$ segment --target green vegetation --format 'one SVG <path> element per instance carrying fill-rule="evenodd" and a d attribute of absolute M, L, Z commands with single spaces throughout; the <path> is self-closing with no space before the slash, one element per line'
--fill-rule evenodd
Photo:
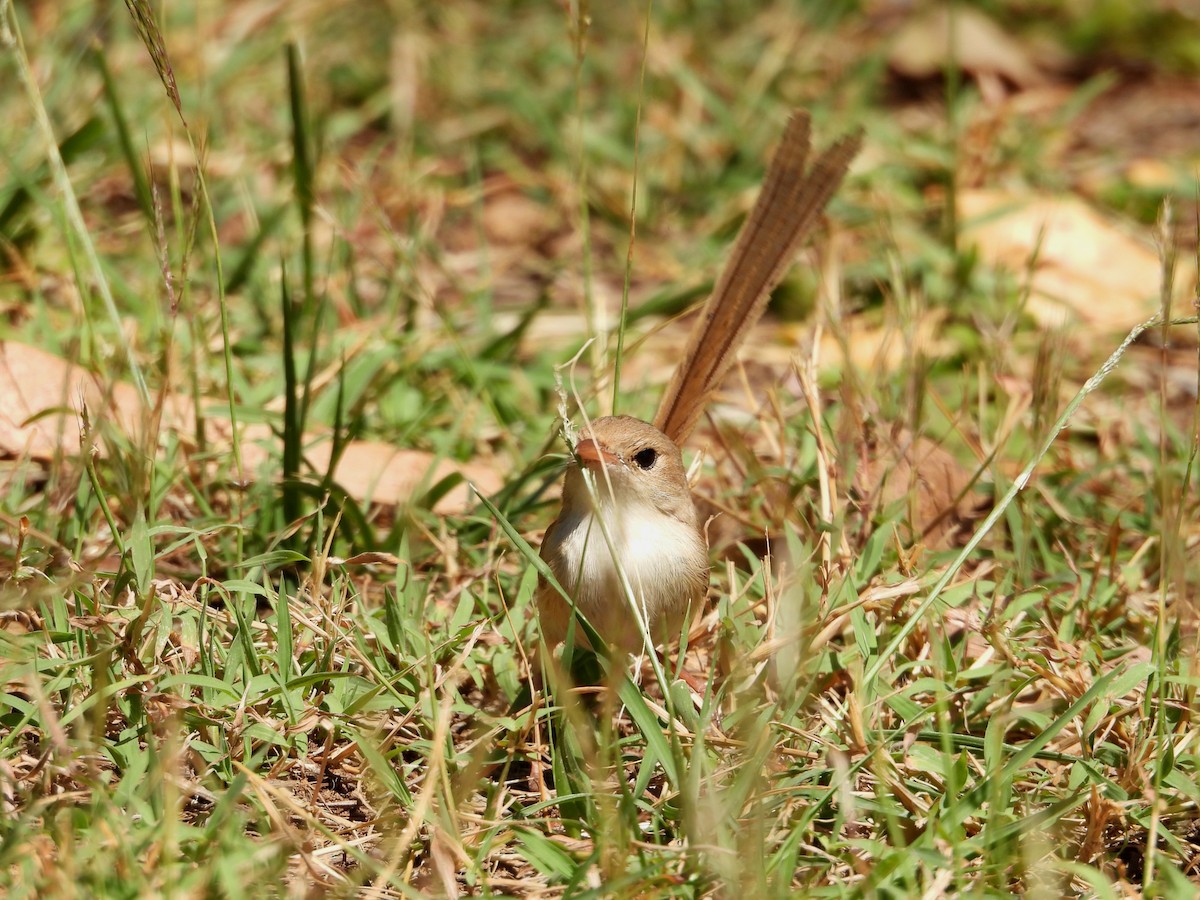
<path fill-rule="evenodd" d="M 967 44 L 926 48 L 941 62 L 927 75 L 899 72 L 890 55 L 908 20 L 887 3 L 0 3 L 0 890 L 7 896 L 526 895 L 701 897 L 1194 894 L 1200 876 L 1197 395 L 1200 387 L 1195 320 L 1150 329 L 1080 395 L 1132 328 L 1195 313 L 1153 273 L 1117 330 L 1088 315 L 1117 308 L 1125 256 L 1078 264 L 1039 237 L 1016 265 L 1002 266 L 969 238 L 968 193 L 1022 198 L 1073 193 L 1140 220 L 1190 298 L 1196 252 L 1196 152 L 1181 98 L 1194 98 L 1200 27 L 1171 4 L 1061 4 L 1064 38 L 1050 47 L 1034 2 L 980 4 L 1040 76 L 990 70 Z M 616 683 L 617 699 L 579 702 L 534 690 L 533 548 L 554 513 L 562 445 L 555 435 L 561 402 L 576 390 L 593 414 L 610 403 L 622 297 L 621 412 L 649 416 L 686 326 L 671 319 L 705 296 L 792 107 L 806 106 L 820 144 L 861 126 L 866 148 L 713 419 L 687 452 L 706 450 L 696 492 L 721 515 L 712 522 L 713 581 L 706 613 L 662 683 Z M 1098 280 L 1071 325 L 1054 327 L 1040 310 L 1032 274 L 1047 258 L 1064 296 L 1084 273 Z"/>

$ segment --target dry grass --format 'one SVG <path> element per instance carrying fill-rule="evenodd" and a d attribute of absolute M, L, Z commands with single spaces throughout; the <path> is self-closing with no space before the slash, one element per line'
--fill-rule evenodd
<path fill-rule="evenodd" d="M 1191 323 L 1145 334 L 1094 392 L 1076 395 L 1125 335 L 1102 330 L 1086 307 L 1115 301 L 1138 251 L 1104 259 L 1113 294 L 1084 293 L 1066 328 L 1039 319 L 1048 269 L 1068 301 L 1086 271 L 1051 233 L 1007 272 L 955 217 L 967 191 L 1005 188 L 1015 197 L 1077 195 L 1133 218 L 1148 232 L 1163 196 L 1177 198 L 1159 244 L 1182 249 L 1176 294 L 1149 283 L 1122 321 L 1190 315 L 1190 163 L 1171 136 L 1197 30 L 1165 8 L 1063 17 L 1058 54 L 1028 28 L 1034 4 L 1003 5 L 997 16 L 1043 77 L 1033 84 L 988 69 L 963 45 L 956 76 L 900 74 L 887 48 L 906 23 L 875 7 L 842 16 L 765 4 L 743 14 L 701 4 L 614 12 L 592 8 L 589 28 L 560 9 L 464 3 L 423 10 L 380 4 L 251 3 L 96 10 L 85 4 L 5 5 L 0 79 L 27 87 L 0 96 L 0 305 L 8 337 L 97 373 L 86 393 L 51 363 L 0 376 L 0 807 L 0 877 L 9 895 L 707 896 L 1045 894 L 1186 896 L 1200 875 L 1197 769 L 1197 331 Z M 596 337 L 571 374 L 588 405 L 610 397 L 615 315 L 630 277 L 621 411 L 650 414 L 688 323 L 671 318 L 702 297 L 759 179 L 767 150 L 791 105 L 812 107 L 819 135 L 865 126 L 867 151 L 691 448 L 704 451 L 696 492 L 712 511 L 713 589 L 666 684 L 610 674 L 610 693 L 580 700 L 535 691 L 532 551 L 554 507 L 556 368 Z M 1127 62 L 1156 34 L 1160 86 L 1154 141 L 1110 136 L 1136 80 L 1095 57 L 1094 31 L 1119 35 Z M 399 501 L 370 476 L 388 445 L 416 451 L 408 468 L 444 465 Z M 86 453 L 61 453 L 79 420 L 61 410 L 87 397 Z M 34 420 L 13 412 L 49 382 L 57 387 Z M 454 475 L 494 480 L 481 506 Z M 1136 223 L 1099 234 L 1120 248 Z M 634 251 L 628 209 L 638 174 Z M 356 472 L 336 468 L 351 446 Z"/>

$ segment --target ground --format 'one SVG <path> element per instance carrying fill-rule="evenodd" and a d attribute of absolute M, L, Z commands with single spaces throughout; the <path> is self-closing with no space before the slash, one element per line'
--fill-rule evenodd
<path fill-rule="evenodd" d="M 0 464 L 0 880 L 7 896 L 319 895 L 692 896 L 1194 895 L 1200 877 L 1196 703 L 1200 533 L 1195 469 L 1200 336 L 1195 311 L 1200 24 L 1182 3 L 662 3 L 638 6 L 453 2 L 4 3 L 0 3 Z M 662 669 L 612 664 L 605 689 L 548 690 L 533 609 L 538 540 L 555 513 L 564 451 L 558 415 L 652 414 L 793 108 L 810 110 L 818 147 L 861 128 L 864 149 L 687 448 L 714 564 L 707 604 Z"/>

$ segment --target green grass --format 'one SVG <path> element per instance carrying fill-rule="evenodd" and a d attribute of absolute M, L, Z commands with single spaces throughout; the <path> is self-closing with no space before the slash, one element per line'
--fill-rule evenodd
<path fill-rule="evenodd" d="M 1125 335 L 1043 331 L 1024 309 L 1026 273 L 993 271 L 963 240 L 945 199 L 972 185 L 1075 189 L 1060 160 L 1082 108 L 1112 77 L 1094 59 L 1103 35 L 1157 35 L 1170 14 L 1063 13 L 1071 82 L 1051 115 L 998 113 L 965 72 L 957 86 L 900 84 L 886 69 L 888 24 L 850 4 L 653 4 L 570 17 L 559 4 L 137 4 L 129 10 L 81 3 L 0 5 L 0 335 L 85 366 L 104 389 L 88 406 L 87 454 L 25 459 L 13 448 L 0 459 L 0 875 L 5 896 L 424 895 L 718 896 L 1193 895 L 1200 880 L 1198 785 L 1196 325 L 1151 330 L 1074 403 Z M 687 455 L 706 447 L 697 493 L 713 504 L 713 580 L 705 616 L 663 678 L 614 679 L 615 701 L 514 704 L 534 678 L 533 550 L 555 510 L 561 379 L 590 406 L 649 416 L 674 361 L 672 316 L 705 296 L 790 109 L 810 107 L 821 143 L 861 125 L 867 149 L 827 216 L 831 224 L 779 291 L 771 321 L 727 397 L 739 410 L 704 426 Z M 337 459 L 357 440 L 417 450 L 495 479 L 486 503 L 451 504 L 465 476 L 425 474 L 404 502 L 371 503 L 335 473 Z M 902 349 L 890 363 L 835 365 L 829 342 L 855 345 L 858 326 L 887 328 Z M 957 478 L 950 496 L 899 458 L 906 446 L 943 447 Z M 986 5 L 1019 39 L 1038 46 L 1037 3 Z M 1186 78 L 1200 30 L 1174 22 L 1163 74 Z M 133 430 L 109 414 L 102 392 L 132 384 Z M 963 493 L 944 538 L 924 504 Z M 619 386 L 611 381 L 622 295 L 630 301 Z M 1193 182 L 1161 190 L 1186 220 Z M 905 338 L 936 313 L 936 349 Z M 827 337 L 820 366 L 806 367 L 816 322 Z M 1143 196 L 1116 173 L 1100 196 Z"/>

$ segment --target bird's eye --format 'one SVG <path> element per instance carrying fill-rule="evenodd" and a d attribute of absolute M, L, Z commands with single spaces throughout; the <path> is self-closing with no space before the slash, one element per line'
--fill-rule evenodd
<path fill-rule="evenodd" d="M 633 457 L 634 462 L 642 469 L 645 470 L 652 468 L 656 461 L 658 455 L 655 449 L 648 447 L 637 452 Z"/>

